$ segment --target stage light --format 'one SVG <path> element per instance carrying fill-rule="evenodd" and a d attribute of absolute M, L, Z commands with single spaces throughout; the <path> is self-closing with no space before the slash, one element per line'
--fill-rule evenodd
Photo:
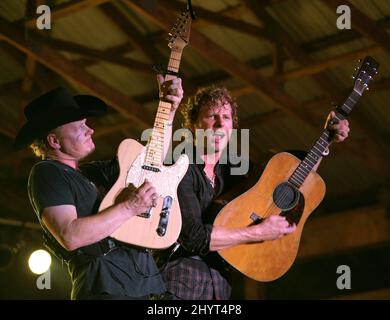
<path fill-rule="evenodd" d="M 51 259 L 52 261 L 50 254 L 46 251 L 41 249 L 35 251 L 31 254 L 29 259 L 28 261 L 29 267 L 32 272 L 36 274 L 42 274 L 46 272 L 50 267 L 51 263 Z"/>

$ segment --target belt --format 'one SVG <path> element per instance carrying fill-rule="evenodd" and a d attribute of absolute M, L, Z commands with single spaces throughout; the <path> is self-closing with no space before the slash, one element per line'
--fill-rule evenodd
<path fill-rule="evenodd" d="M 110 252 L 122 246 L 116 242 L 113 238 L 105 238 L 98 242 L 81 248 L 77 249 L 77 254 L 83 254 L 97 257 L 102 255 L 106 255 Z"/>

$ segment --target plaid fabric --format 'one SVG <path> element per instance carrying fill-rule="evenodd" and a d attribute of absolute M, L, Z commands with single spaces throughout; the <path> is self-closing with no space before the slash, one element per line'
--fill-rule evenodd
<path fill-rule="evenodd" d="M 167 290 L 175 295 L 178 299 L 191 300 L 226 300 L 230 298 L 231 292 L 231 287 L 226 278 L 224 278 L 218 270 L 211 268 L 203 261 L 190 258 L 181 258 L 179 259 L 168 263 L 163 273 L 163 278 L 167 285 Z"/>

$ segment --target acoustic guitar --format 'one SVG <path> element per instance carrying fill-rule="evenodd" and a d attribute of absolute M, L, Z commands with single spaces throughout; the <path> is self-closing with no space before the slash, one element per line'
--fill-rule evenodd
<path fill-rule="evenodd" d="M 171 109 L 171 104 L 160 99 L 154 124 L 148 144 L 144 146 L 132 139 L 127 139 L 121 142 L 117 154 L 120 170 L 119 177 L 100 205 L 99 211 L 123 200 L 126 195 L 129 186 L 133 188 L 141 186 L 146 179 L 152 182 L 159 196 L 157 206 L 141 214 L 131 218 L 120 226 L 111 236 L 120 241 L 144 248 L 155 249 L 161 249 L 169 247 L 176 241 L 180 234 L 182 222 L 180 209 L 177 196 L 177 189 L 178 185 L 188 169 L 189 161 L 187 155 L 181 155 L 173 166 L 163 166 L 163 156 L 166 125 Z M 178 74 L 182 53 L 189 40 L 191 21 L 191 13 L 187 10 L 182 13 L 170 35 L 168 46 L 171 50 L 168 66 L 165 77 L 166 81 L 174 79 Z"/>
<path fill-rule="evenodd" d="M 254 186 L 224 206 L 215 219 L 214 225 L 230 228 L 244 227 L 259 223 L 271 215 L 284 215 L 290 224 L 295 223 L 297 227 L 295 232 L 276 240 L 244 244 L 221 250 L 219 254 L 232 266 L 247 276 L 255 280 L 264 282 L 274 280 L 285 274 L 292 265 L 296 257 L 303 228 L 306 221 L 311 213 L 322 201 L 326 190 L 324 181 L 313 169 L 320 159 L 324 151 L 329 147 L 331 139 L 329 130 L 325 129 L 319 138 L 303 160 L 301 161 L 290 153 L 282 152 L 273 156 L 267 164 L 260 178 Z M 363 93 L 368 88 L 368 84 L 377 73 L 379 64 L 372 58 L 368 56 L 363 61 L 356 76 L 353 90 L 343 105 L 335 109 L 336 119 L 341 120 L 348 116 Z"/>

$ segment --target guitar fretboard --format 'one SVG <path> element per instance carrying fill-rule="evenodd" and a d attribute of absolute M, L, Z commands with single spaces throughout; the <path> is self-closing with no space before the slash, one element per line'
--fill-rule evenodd
<path fill-rule="evenodd" d="M 329 147 L 331 139 L 331 134 L 329 130 L 325 129 L 318 140 L 317 140 L 304 159 L 302 160 L 297 168 L 291 176 L 288 181 L 292 184 L 297 188 L 301 186 L 309 174 L 317 164 L 325 150 Z M 362 95 L 354 89 L 345 102 L 342 106 L 336 108 L 335 113 L 335 119 L 338 121 L 345 119 L 350 113 L 357 102 Z"/>
<path fill-rule="evenodd" d="M 161 167 L 163 160 L 165 132 L 167 123 L 171 110 L 171 103 L 160 100 L 159 103 L 155 120 L 151 136 L 149 143 L 147 147 L 147 152 L 145 161 L 145 165 L 157 168 Z M 179 70 L 182 53 L 182 49 L 172 48 L 169 61 L 167 70 L 173 74 L 168 73 L 165 77 L 165 81 L 168 81 L 174 79 Z"/>

